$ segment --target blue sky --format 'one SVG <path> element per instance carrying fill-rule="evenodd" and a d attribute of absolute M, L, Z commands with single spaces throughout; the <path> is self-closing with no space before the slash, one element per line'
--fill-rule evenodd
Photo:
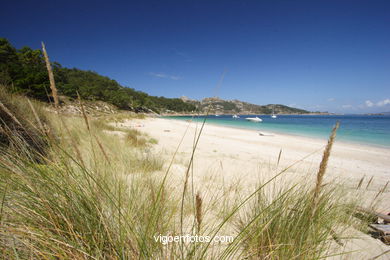
<path fill-rule="evenodd" d="M 264 1 L 201 1 L 80 1 L 8 1 L 2 4 L 0 19 L 0 37 L 8 38 L 17 48 L 27 45 L 39 49 L 41 40 L 45 42 L 51 59 L 59 62 L 64 66 L 92 70 L 116 80 L 121 84 L 158 96 L 179 97 L 183 95 L 196 99 L 217 95 L 225 99 L 237 99 L 258 104 L 278 103 L 313 110 L 336 112 L 355 113 L 390 111 L 390 0 L 286 1 L 272 0 Z M 215 87 L 225 70 L 225 76 L 220 88 Z"/>

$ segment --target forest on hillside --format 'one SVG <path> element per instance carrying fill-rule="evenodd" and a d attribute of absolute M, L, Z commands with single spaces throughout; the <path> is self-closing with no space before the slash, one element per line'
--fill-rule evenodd
<path fill-rule="evenodd" d="M 72 98 L 76 98 L 78 92 L 82 99 L 104 101 L 114 105 L 121 109 L 137 111 L 145 111 L 150 109 L 156 112 L 174 111 L 179 112 L 187 112 L 194 111 L 196 108 L 193 104 L 187 103 L 178 98 L 170 98 L 151 96 L 146 93 L 130 88 L 122 86 L 116 81 L 92 71 L 87 71 L 74 68 L 67 68 L 63 67 L 57 62 L 52 62 L 56 85 L 60 94 Z M 50 91 L 50 85 L 48 76 L 42 51 L 39 49 L 34 50 L 29 47 L 24 47 L 17 50 L 6 38 L 0 38 L 0 84 L 6 86 L 11 92 L 20 93 L 39 100 L 48 102 L 50 98 L 48 94 Z"/>

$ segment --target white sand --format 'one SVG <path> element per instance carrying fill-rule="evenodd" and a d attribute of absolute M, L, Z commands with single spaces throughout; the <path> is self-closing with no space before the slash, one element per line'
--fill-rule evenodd
<path fill-rule="evenodd" d="M 268 179 L 284 168 L 295 163 L 296 164 L 278 179 L 278 183 L 288 183 L 292 181 L 305 181 L 314 182 L 317 170 L 322 157 L 323 149 L 328 140 L 309 138 L 269 133 L 263 137 L 256 131 L 231 128 L 206 124 L 204 128 L 195 153 L 193 176 L 196 190 L 207 194 L 212 194 L 219 189 L 230 186 L 239 187 L 241 192 L 249 191 L 253 189 L 260 179 Z M 374 197 L 390 178 L 390 149 L 339 142 L 336 137 L 326 174 L 326 180 L 342 183 L 351 189 L 355 189 L 363 176 L 366 176 L 360 189 L 365 190 L 369 180 L 373 175 L 373 180 L 365 193 L 368 198 Z M 149 118 L 144 120 L 130 121 L 124 124 L 127 127 L 134 127 L 158 140 L 158 144 L 154 148 L 166 160 L 172 157 L 183 136 L 185 136 L 176 156 L 172 171 L 173 179 L 179 181 L 176 185 L 181 185 L 193 148 L 195 132 L 199 132 L 201 124 L 199 123 L 157 118 Z M 358 242 L 348 249 L 363 249 L 365 256 L 374 256 L 389 249 L 379 241 L 364 235 L 365 241 Z M 382 201 L 377 208 L 384 213 L 390 212 L 390 186 L 381 197 Z M 283 150 L 278 168 L 277 163 L 279 151 Z M 342 259 L 354 259 L 351 255 Z M 386 259 L 387 255 L 379 259 Z"/>
<path fill-rule="evenodd" d="M 297 164 L 294 168 L 296 173 L 304 175 L 308 174 L 315 175 L 322 157 L 323 149 L 326 144 L 327 140 L 280 134 L 269 133 L 265 136 L 261 136 L 258 131 L 231 128 L 205 124 L 195 155 L 195 170 L 201 176 L 211 169 L 220 167 L 224 168 L 223 174 L 225 179 L 249 177 L 253 174 L 257 177 L 259 165 L 268 170 L 275 169 L 280 149 L 282 152 L 279 169 L 286 167 L 308 156 L 305 160 Z M 328 179 L 336 178 L 345 181 L 352 187 L 356 187 L 361 178 L 365 176 L 363 185 L 364 189 L 368 181 L 372 176 L 374 177 L 369 189 L 374 191 L 383 187 L 390 178 L 390 149 L 364 145 L 352 144 L 338 141 L 336 137 L 327 171 Z M 140 121 L 128 123 L 130 127 L 134 127 L 148 134 L 159 141 L 158 149 L 162 149 L 167 157 L 172 156 L 188 126 L 189 128 L 180 147 L 179 152 L 181 158 L 189 159 L 193 146 L 195 131 L 199 131 L 201 125 L 194 122 L 190 123 L 183 121 L 155 118 L 151 118 Z M 273 175 L 276 171 L 267 174 Z"/>

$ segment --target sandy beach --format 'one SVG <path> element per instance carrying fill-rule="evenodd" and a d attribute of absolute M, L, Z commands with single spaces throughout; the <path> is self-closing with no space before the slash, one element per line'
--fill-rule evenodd
<path fill-rule="evenodd" d="M 235 190 L 242 194 L 252 191 L 260 181 L 267 180 L 285 168 L 289 167 L 287 171 L 274 182 L 277 184 L 285 184 L 301 182 L 315 182 L 315 178 L 327 140 L 308 138 L 304 137 L 270 133 L 261 136 L 258 131 L 231 128 L 212 125 L 206 123 L 201 136 L 195 153 L 192 178 L 195 191 L 212 195 L 221 190 Z M 376 195 L 390 179 L 390 150 L 378 147 L 338 142 L 336 137 L 326 174 L 326 181 L 341 184 L 349 190 L 355 190 L 364 176 L 360 189 L 363 195 L 362 205 L 369 204 Z M 170 183 L 178 186 L 182 185 L 187 167 L 201 124 L 199 123 L 157 118 L 148 118 L 143 120 L 127 121 L 120 126 L 138 129 L 159 141 L 153 148 L 165 160 L 172 158 L 178 147 L 170 175 Z M 389 249 L 382 242 L 362 233 L 357 232 L 359 239 L 351 241 L 343 250 L 358 250 L 358 253 L 336 258 L 337 259 L 366 259 L 380 254 Z M 390 200 L 389 187 L 382 195 L 377 207 L 380 212 L 387 214 L 390 210 L 389 204 L 385 202 Z M 388 259 L 386 255 L 377 259 Z M 278 158 L 281 150 L 281 155 L 278 165 Z"/>
<path fill-rule="evenodd" d="M 251 182 L 259 176 L 270 177 L 277 171 L 289 166 L 294 165 L 289 171 L 295 174 L 286 174 L 284 178 L 297 178 L 309 175 L 315 175 L 321 160 L 323 149 L 328 140 L 323 139 L 317 139 L 298 136 L 262 132 L 211 125 L 206 123 L 199 141 L 195 154 L 194 165 L 195 175 L 198 179 L 212 171 L 222 173 L 225 181 L 232 180 L 238 178 Z M 355 188 L 364 176 L 363 184 L 374 178 L 367 190 L 375 192 L 383 187 L 390 178 L 390 149 L 371 146 L 339 142 L 336 137 L 327 171 L 327 179 L 343 182 L 351 188 Z M 200 132 L 201 123 L 157 118 L 148 118 L 148 119 L 128 122 L 126 126 L 136 128 L 158 140 L 159 144 L 155 148 L 168 157 L 172 156 L 183 137 L 183 140 L 178 151 L 178 158 L 185 160 L 189 158 L 193 148 L 195 134 Z M 280 151 L 281 155 L 279 166 L 276 168 Z"/>

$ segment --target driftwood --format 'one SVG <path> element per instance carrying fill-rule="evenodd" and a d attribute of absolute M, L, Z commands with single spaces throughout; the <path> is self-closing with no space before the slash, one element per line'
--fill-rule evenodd
<path fill-rule="evenodd" d="M 369 224 L 369 226 L 379 234 L 379 235 L 380 236 L 375 238 L 380 238 L 384 243 L 390 245 L 390 216 L 385 214 L 379 213 L 369 209 L 359 207 L 357 210 L 363 213 L 365 213 L 373 215 L 384 220 L 384 224 Z M 373 258 L 371 259 L 376 259 L 377 257 Z"/>
<path fill-rule="evenodd" d="M 386 236 L 390 236 L 390 225 L 382 224 L 370 224 L 370 228 L 371 227 L 382 234 L 382 235 Z"/>
<path fill-rule="evenodd" d="M 370 224 L 369 226 L 373 229 L 380 234 L 380 237 L 384 243 L 389 245 L 390 243 L 390 225 L 386 224 Z"/>

